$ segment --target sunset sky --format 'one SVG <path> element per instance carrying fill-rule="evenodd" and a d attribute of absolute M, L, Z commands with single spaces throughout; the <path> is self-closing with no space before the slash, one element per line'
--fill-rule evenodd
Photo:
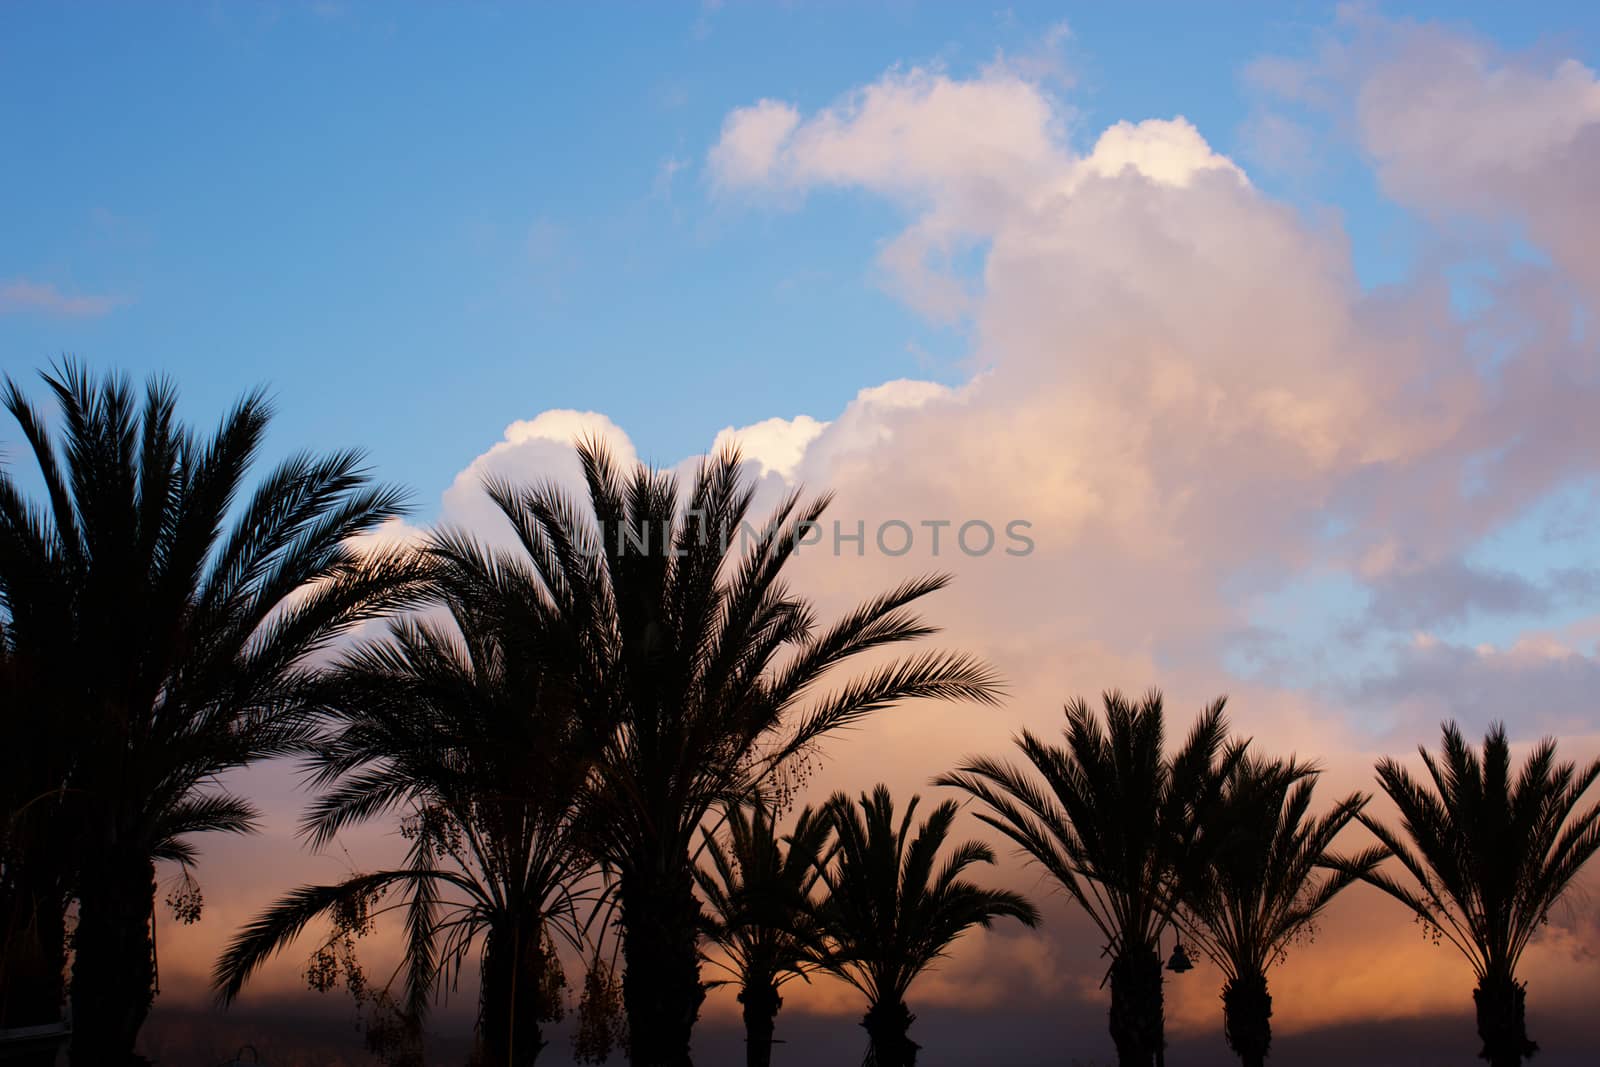
<path fill-rule="evenodd" d="M 1600 9 L 1593 5 L 1321 5 L 743 4 L 371 6 L 353 3 L 0 6 L 0 367 L 40 394 L 32 372 L 69 353 L 99 367 L 174 376 L 188 420 L 209 428 L 237 394 L 264 382 L 280 406 L 267 457 L 360 445 L 380 477 L 414 489 L 410 531 L 445 521 L 504 538 L 476 484 L 483 473 L 573 480 L 572 438 L 597 432 L 627 457 L 685 470 L 715 443 L 740 440 L 768 504 L 793 483 L 838 493 L 828 518 L 866 538 L 804 550 L 794 581 L 832 611 L 917 572 L 949 570 L 957 580 L 928 604 L 944 643 L 986 654 L 1010 683 L 1003 707 L 915 706 L 888 713 L 830 746 L 814 788 L 938 793 L 927 781 L 969 752 L 1002 752 L 1018 727 L 1054 732 L 1067 697 L 1161 686 L 1178 731 L 1210 699 L 1227 692 L 1236 729 L 1267 749 L 1320 759 L 1322 803 L 1372 785 L 1373 760 L 1412 752 L 1453 716 L 1475 737 L 1500 718 L 1520 745 L 1554 733 L 1571 758 L 1600 754 L 1600 162 Z M 1274 1024 L 1293 1063 L 1349 1062 L 1363 1040 L 1410 1041 L 1419 1065 L 1472 1061 L 1471 970 L 1372 890 L 1352 888 L 1274 978 Z M 1040 896 L 1046 929 L 970 936 L 910 993 L 927 1067 L 968 1062 L 1002 1041 L 1007 1063 L 1109 1062 L 1099 941 L 1035 872 L 1007 854 L 991 877 Z M 313 858 L 293 834 L 303 800 L 292 765 L 239 778 L 270 814 L 262 836 L 202 841 L 203 921 L 160 927 L 161 994 L 151 1038 L 196 1022 L 216 951 L 238 925 L 291 885 L 375 865 L 396 848 L 391 826 L 376 826 Z M 1600 988 L 1600 878 L 1591 876 L 1528 956 L 1530 1027 L 1552 1065 L 1579 1063 Z M 858 995 L 824 979 L 787 993 L 777 1063 L 799 1064 L 810 1035 L 859 1054 Z M 1170 1029 L 1183 1063 L 1228 1063 L 1212 967 L 1168 983 Z M 250 988 L 235 1013 L 315 1011 L 342 1020 L 349 1006 L 302 991 L 303 941 Z M 737 1005 L 725 989 L 707 1001 L 706 1064 L 732 1062 Z M 955 534 L 967 522 L 997 531 L 991 552 L 962 551 Z M 897 521 L 914 531 L 910 552 L 885 551 L 874 532 Z M 1033 551 L 1007 554 L 1010 522 L 1023 522 Z M 0 459 L 21 459 L 11 424 L 0 427 Z"/>

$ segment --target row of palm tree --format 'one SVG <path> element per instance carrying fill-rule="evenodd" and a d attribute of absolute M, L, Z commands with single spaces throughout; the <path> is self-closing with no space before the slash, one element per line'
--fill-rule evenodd
<path fill-rule="evenodd" d="M 278 755 L 302 758 L 314 796 L 301 829 L 315 848 L 362 821 L 396 820 L 409 845 L 401 865 L 290 892 L 240 932 L 216 966 L 218 993 L 230 1001 L 258 968 L 320 918 L 333 921 L 320 955 L 395 909 L 406 927 L 393 1055 L 419 1057 L 427 1011 L 471 963 L 479 973 L 477 1063 L 530 1065 L 540 1053 L 573 957 L 587 969 L 585 1004 L 601 1004 L 620 956 L 622 1027 L 630 1060 L 640 1067 L 686 1066 L 711 964 L 739 985 L 751 1064 L 769 1063 L 783 984 L 823 970 L 865 994 L 870 1064 L 912 1064 L 908 988 L 966 930 L 1004 916 L 1038 921 L 1028 901 L 965 877 L 994 858 L 985 844 L 949 842 L 958 804 L 943 801 L 919 824 L 882 789 L 798 812 L 786 835 L 777 830 L 825 737 L 910 698 L 997 702 L 995 671 L 964 653 L 893 654 L 936 633 L 913 609 L 947 579 L 915 578 L 826 623 L 783 579 L 800 537 L 829 501 L 786 496 L 750 544 L 726 535 L 745 526 L 754 491 L 732 449 L 705 460 L 688 485 L 644 467 L 622 470 L 597 443 L 578 446 L 586 500 L 549 485 L 485 484 L 515 539 L 507 549 L 443 528 L 417 546 L 374 549 L 353 540 L 404 510 L 402 494 L 370 483 L 356 454 L 289 459 L 237 505 L 269 415 L 261 395 L 246 396 L 209 438 L 178 425 L 171 386 L 152 381 L 140 404 L 127 382 L 67 366 L 44 377 L 62 413 L 59 444 L 14 381 L 3 398 L 39 466 L 46 500 L 32 505 L 9 472 L 0 473 L 0 664 L 7 815 L 0 844 L 0 1026 L 49 1021 L 71 994 L 74 1065 L 128 1064 L 154 992 L 155 863 L 195 864 L 194 834 L 251 831 L 254 808 L 216 783 L 226 771 Z M 1337 893 L 1362 880 L 1393 896 L 1472 960 L 1483 1058 L 1505 1067 L 1532 1055 L 1517 964 L 1536 930 L 1600 842 L 1600 806 L 1581 806 L 1600 769 L 1556 762 L 1553 741 L 1538 746 L 1514 778 L 1502 727 L 1475 752 L 1451 724 L 1422 784 L 1391 760 L 1379 764 L 1379 784 L 1401 813 L 1398 830 L 1383 825 L 1356 794 L 1312 816 L 1315 765 L 1260 756 L 1231 734 L 1219 700 L 1169 754 L 1160 696 L 1069 704 L 1060 745 L 1022 732 L 1016 762 L 978 755 L 935 781 L 969 796 L 980 819 L 1038 865 L 1098 926 L 1109 958 L 1110 1032 L 1122 1065 L 1158 1065 L 1164 1056 L 1162 937 L 1174 930 L 1222 969 L 1225 1036 L 1245 1065 L 1263 1063 L 1271 1043 L 1269 971 Z M 1377 840 L 1353 855 L 1333 852 L 1333 840 L 1358 820 Z M 387 631 L 358 641 L 352 627 L 381 617 Z"/>
<path fill-rule="evenodd" d="M 1318 768 L 1298 760 L 1257 758 L 1243 741 L 1228 742 L 1221 700 L 1203 712 L 1177 754 L 1164 755 L 1164 713 L 1158 692 L 1135 703 L 1112 691 L 1098 716 L 1079 700 L 1068 706 L 1062 747 L 1023 732 L 1016 743 L 1028 767 L 975 757 L 937 782 L 963 790 L 981 803 L 980 819 L 1020 846 L 1099 926 L 1111 961 L 1110 1029 L 1120 1064 L 1159 1064 L 1164 1050 L 1160 940 L 1168 926 L 1200 948 L 1223 972 L 1224 1037 L 1246 1067 L 1263 1065 L 1271 1046 L 1269 973 L 1340 891 L 1362 880 L 1398 899 L 1469 958 L 1479 982 L 1474 995 L 1483 1057 L 1494 1067 L 1520 1064 L 1538 1050 L 1526 1033 L 1525 988 L 1515 970 L 1533 935 L 1600 843 L 1600 803 L 1581 809 L 1581 798 L 1600 774 L 1600 760 L 1583 769 L 1556 761 L 1554 742 L 1541 742 L 1513 781 L 1506 730 L 1494 726 L 1475 753 L 1454 724 L 1446 724 L 1442 756 L 1420 750 L 1432 787 L 1419 783 L 1391 759 L 1379 763 L 1379 782 L 1402 814 L 1401 834 L 1366 813 L 1367 796 L 1352 793 L 1319 817 L 1310 813 Z M 840 973 L 867 994 L 874 1063 L 912 1063 L 905 989 L 970 924 L 939 925 L 960 914 L 919 908 L 930 867 L 906 858 L 904 826 L 896 839 L 888 831 L 890 800 L 882 788 L 861 804 L 879 839 L 898 842 L 869 862 L 858 818 L 840 831 L 838 847 L 855 860 L 831 877 L 820 821 L 805 809 L 783 846 L 764 814 L 730 816 L 729 853 L 712 844 L 713 866 L 701 879 L 718 920 L 712 934 L 740 983 L 752 1065 L 767 1064 L 779 981 L 819 967 Z M 1355 820 L 1368 827 L 1378 842 L 1351 856 L 1332 851 L 1335 838 Z M 1037 917 L 1025 900 L 1012 898 L 982 907 L 1033 924 Z M 984 845 L 959 847 L 946 868 L 992 858 Z M 1408 885 L 1380 867 L 1393 856 L 1412 880 Z M 947 801 L 928 825 L 953 819 L 956 807 Z M 1169 968 L 1188 969 L 1180 941 Z"/>
<path fill-rule="evenodd" d="M 1347 858 L 1330 850 L 1335 836 L 1361 813 L 1367 798 L 1354 794 L 1317 819 L 1309 815 L 1317 768 L 1297 761 L 1255 757 L 1246 741 L 1228 740 L 1223 700 L 1204 710 L 1176 754 L 1166 755 L 1164 710 L 1160 693 L 1152 692 L 1137 702 L 1109 692 L 1100 717 L 1080 700 L 1067 706 L 1063 745 L 1053 745 L 1026 731 L 1015 742 L 1026 766 L 981 756 L 938 780 L 971 794 L 983 807 L 979 818 L 1013 841 L 1079 904 L 1105 938 L 1111 988 L 1110 1031 L 1121 1064 L 1160 1064 L 1165 1050 L 1161 940 L 1168 928 L 1189 936 L 1226 976 L 1223 997 L 1226 1040 L 1247 1067 L 1265 1062 L 1271 1040 L 1267 970 L 1344 887 L 1374 873 L 1388 852 L 1379 846 Z M 1171 967 L 1187 969 L 1180 942 Z"/>
<path fill-rule="evenodd" d="M 263 396 L 246 396 L 209 438 L 178 425 L 171 384 L 152 380 L 140 405 L 129 383 L 69 365 L 44 376 L 62 414 L 59 445 L 14 380 L 4 396 L 45 482 L 45 506 L 31 504 L 8 472 L 0 478 L 0 605 L 5 609 L 6 707 L 9 758 L 34 761 L 8 785 L 4 883 L 8 957 L 66 961 L 66 909 L 76 906 L 71 965 L 74 1064 L 128 1064 L 154 991 L 153 909 L 156 861 L 195 862 L 192 834 L 252 830 L 255 809 L 214 784 L 226 771 L 281 754 L 311 755 L 321 793 L 307 826 L 314 844 L 353 822 L 410 804 L 418 827 L 406 867 L 296 896 L 286 921 L 403 884 L 414 952 L 405 1003 L 418 1014 L 454 945 L 457 961 L 481 935 L 487 1002 L 526 995 L 522 977 L 577 899 L 563 872 L 602 870 L 618 911 L 630 1049 L 637 1063 L 684 1064 L 703 995 L 692 850 L 710 812 L 783 782 L 827 734 L 910 698 L 996 700 L 994 672 L 968 655 L 931 653 L 886 662 L 825 691 L 844 664 L 935 633 L 910 607 L 946 583 L 940 576 L 907 582 L 827 624 L 783 582 L 783 570 L 828 499 L 785 498 L 751 545 L 727 535 L 744 528 L 753 492 L 732 449 L 705 461 L 685 496 L 673 478 L 645 468 L 622 472 L 599 445 L 580 447 L 587 505 L 552 487 L 486 486 L 521 544 L 510 553 L 443 530 L 424 549 L 360 550 L 353 541 L 404 510 L 400 492 L 371 484 L 356 453 L 291 459 L 264 477 L 243 507 L 234 507 L 269 417 Z M 465 624 L 403 618 L 389 636 L 317 668 L 334 641 L 362 621 L 441 602 Z M 579 775 L 584 788 L 559 793 L 569 809 L 527 795 L 551 783 L 540 761 Z M 535 734 L 536 755 L 470 735 L 473 713 L 486 729 Z M 43 1011 L 62 1000 L 60 979 L 37 998 Z M 429 691 L 432 683 L 476 686 L 476 693 Z M 443 721 L 428 722 L 431 696 Z"/>
<path fill-rule="evenodd" d="M 543 960 L 505 945 L 541 945 L 553 928 L 584 949 L 574 883 L 605 876 L 593 902 L 616 907 L 621 942 L 630 1052 L 638 1063 L 688 1063 L 689 1037 L 703 997 L 700 939 L 705 926 L 691 858 L 709 815 L 785 783 L 784 775 L 826 734 L 877 708 L 911 697 L 993 699 L 992 672 L 970 656 L 931 654 L 882 665 L 830 692 L 812 696 L 823 676 L 850 658 L 932 633 L 907 607 L 943 584 L 938 578 L 907 583 L 824 628 L 780 580 L 782 565 L 822 504 L 784 500 L 744 559 L 727 559 L 751 500 L 733 451 L 705 463 L 683 508 L 672 483 L 643 467 L 623 476 L 601 448 L 578 449 L 589 491 L 589 516 L 556 488 L 486 487 L 519 539 L 516 550 L 492 550 L 459 531 L 441 531 L 424 548 L 429 574 L 445 611 L 434 621 L 400 620 L 385 639 L 356 646 L 321 676 L 306 698 L 333 729 L 310 756 L 317 796 L 304 827 L 312 846 L 325 844 L 344 827 L 404 807 L 424 817 L 407 867 L 297 890 L 240 934 L 217 967 L 223 998 L 235 997 L 250 973 L 315 918 L 395 886 L 408 890 L 407 1017 L 419 1022 L 439 982 L 441 964 L 464 953 L 477 930 L 428 917 L 441 884 L 479 901 L 483 979 L 479 1021 L 480 1046 L 487 1062 L 530 1063 L 543 1045 L 536 1012 L 510 1007 L 504 988 L 532 989 Z M 629 549 L 665 528 L 676 554 L 653 560 Z M 448 929 L 454 954 L 430 943 Z M 604 537 L 613 522 L 639 537 Z"/>

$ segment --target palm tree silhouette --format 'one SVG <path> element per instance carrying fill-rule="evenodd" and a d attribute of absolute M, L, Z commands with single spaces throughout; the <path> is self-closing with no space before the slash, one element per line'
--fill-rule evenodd
<path fill-rule="evenodd" d="M 709 829 L 704 832 L 705 852 L 710 862 L 696 869 L 696 879 L 706 904 L 709 937 L 724 953 L 727 962 L 717 961 L 739 983 L 747 1046 L 748 1067 L 767 1067 L 771 1062 L 775 1019 L 782 1002 L 780 987 L 797 976 L 804 978 L 821 947 L 815 892 L 821 880 L 831 823 L 808 808 L 801 810 L 789 835 L 778 836 L 773 813 L 765 802 L 756 801 L 747 815 L 745 806 L 734 806 L 726 812 L 727 841 L 725 846 Z"/>
<path fill-rule="evenodd" d="M 996 700 L 997 682 L 989 666 L 963 653 L 928 653 L 884 663 L 826 693 L 824 679 L 859 656 L 936 633 L 908 608 L 947 583 L 945 576 L 913 579 L 821 627 L 810 604 L 784 585 L 783 570 L 829 501 L 788 494 L 753 537 L 745 521 L 754 492 L 735 449 L 704 459 L 684 496 L 675 477 L 639 466 L 626 475 L 598 443 L 577 448 L 589 498 L 585 507 L 550 485 L 523 491 L 497 482 L 487 488 L 511 521 L 556 615 L 570 634 L 577 688 L 595 719 L 618 724 L 600 753 L 586 801 L 595 850 L 617 878 L 623 927 L 624 993 L 632 1061 L 638 1067 L 680 1067 L 689 1063 L 689 1039 L 703 999 L 698 941 L 703 924 L 690 857 L 707 814 L 767 787 L 788 789 L 821 738 L 880 709 L 911 698 Z"/>
<path fill-rule="evenodd" d="M 405 556 L 357 551 L 349 540 L 402 512 L 402 493 L 370 484 L 355 452 L 292 458 L 262 478 L 242 508 L 234 508 L 261 443 L 271 410 L 262 393 L 250 393 L 227 414 L 213 437 L 199 437 L 177 423 L 175 390 L 162 379 L 149 382 L 141 406 L 125 378 L 94 379 L 70 363 L 43 378 L 61 410 L 63 439 L 56 443 L 16 382 L 7 378 L 4 401 L 31 449 L 47 493 L 44 507 L 29 504 L 8 475 L 0 475 L 0 595 L 8 615 L 7 641 L 37 672 L 32 690 L 37 713 L 61 718 L 67 752 L 59 832 L 73 841 L 72 874 L 78 906 L 71 987 L 74 1064 L 101 1066 L 138 1062 L 131 1049 L 154 996 L 152 917 L 155 861 L 194 864 L 193 833 L 251 831 L 257 815 L 251 803 L 211 785 L 225 771 L 293 749 L 307 734 L 299 710 L 307 660 L 344 630 L 414 596 L 417 576 Z"/>
<path fill-rule="evenodd" d="M 489 1067 L 533 1064 L 544 1044 L 540 1023 L 559 1015 L 560 966 L 553 938 L 583 949 L 583 926 L 595 893 L 585 878 L 592 865 L 578 822 L 582 794 L 598 745 L 580 714 L 570 677 L 550 670 L 567 660 L 530 570 L 512 554 L 490 550 L 461 534 L 442 534 L 429 544 L 442 616 L 392 621 L 388 638 L 350 650 L 317 685 L 317 705 L 334 730 L 312 749 L 313 784 L 323 787 L 303 825 L 312 846 L 322 847 L 348 826 L 404 807 L 411 850 L 405 867 L 354 876 L 336 885 L 305 886 L 286 896 L 239 933 L 216 966 L 215 981 L 224 1003 L 236 997 L 252 971 L 295 938 L 310 920 L 400 889 L 406 896 L 404 1019 L 418 1030 L 441 983 L 479 945 L 480 989 L 477 1062 Z"/>
<path fill-rule="evenodd" d="M 1530 941 L 1580 869 L 1600 848 L 1600 802 L 1579 812 L 1580 799 L 1600 774 L 1600 759 L 1581 769 L 1569 762 L 1557 763 L 1554 739 L 1539 742 L 1513 779 L 1509 744 L 1503 723 L 1491 725 L 1479 754 L 1465 741 L 1457 723 L 1446 722 L 1439 756 L 1419 748 L 1430 782 L 1419 782 L 1394 760 L 1385 757 L 1377 766 L 1378 781 L 1400 812 L 1401 830 L 1397 833 L 1366 813 L 1359 817 L 1411 876 L 1409 885 L 1380 870 L 1365 872 L 1363 878 L 1398 900 L 1468 959 L 1478 980 L 1474 995 L 1482 1058 L 1495 1067 L 1515 1067 L 1539 1049 L 1528 1037 L 1525 1016 L 1526 986 L 1516 978 L 1516 968 Z"/>
<path fill-rule="evenodd" d="M 969 792 L 988 809 L 978 817 L 1007 836 L 1056 880 L 1085 910 L 1106 939 L 1111 989 L 1109 1027 L 1122 1067 L 1145 1067 L 1162 1059 L 1164 1044 L 1164 1013 L 1159 938 L 1171 919 L 1187 874 L 1203 865 L 1210 836 L 1199 814 L 1213 803 L 1230 768 L 1243 756 L 1243 744 L 1227 746 L 1223 698 L 1213 703 L 1198 719 L 1182 749 L 1169 759 L 1164 753 L 1164 716 L 1161 694 L 1153 690 L 1136 704 L 1114 691 L 1103 695 L 1105 726 L 1080 698 L 1066 705 L 1065 747 L 1052 746 L 1025 729 L 1015 741 L 1030 770 L 990 757 L 975 757 L 935 782 Z"/>
<path fill-rule="evenodd" d="M 993 864 L 993 852 L 984 844 L 970 841 L 950 847 L 937 869 L 959 807 L 952 800 L 939 804 L 922 824 L 912 828 L 920 798 L 914 795 L 897 823 L 889 790 L 881 784 L 855 804 L 843 793 L 834 794 L 826 807 L 838 835 L 835 858 L 824 875 L 830 894 L 820 910 L 828 940 L 821 964 L 862 992 L 870 1003 L 862 1023 L 870 1035 L 865 1067 L 912 1067 L 919 1046 L 907 1034 L 915 1018 L 906 1005 L 907 990 L 918 975 L 947 952 L 955 939 L 973 926 L 989 927 L 995 917 L 1010 916 L 1032 928 L 1039 916 L 1031 902 L 1011 891 L 984 888 L 961 876 L 974 863 Z"/>
<path fill-rule="evenodd" d="M 1361 812 L 1367 798 L 1353 793 L 1320 818 L 1308 815 L 1318 772 L 1315 766 L 1293 760 L 1259 760 L 1246 755 L 1232 766 L 1217 804 L 1203 815 L 1220 834 L 1208 863 L 1192 872 L 1183 887 L 1183 906 L 1177 914 L 1180 924 L 1226 976 L 1222 996 L 1227 1041 L 1246 1067 L 1262 1067 L 1270 1049 L 1272 1002 L 1267 983 L 1267 970 L 1282 961 L 1294 940 L 1308 933 L 1317 916 L 1337 894 L 1387 857 L 1387 850 L 1377 847 L 1348 858 L 1331 853 L 1332 840 Z"/>

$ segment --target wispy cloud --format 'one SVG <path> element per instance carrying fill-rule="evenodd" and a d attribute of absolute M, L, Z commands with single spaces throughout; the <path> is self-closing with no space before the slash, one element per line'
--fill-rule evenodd
<path fill-rule="evenodd" d="M 671 199 L 673 189 L 677 176 L 690 168 L 690 160 L 674 155 L 663 158 L 659 164 L 652 185 L 651 196 L 660 199 Z"/>
<path fill-rule="evenodd" d="M 35 282 L 25 278 L 16 278 L 0 283 L 0 314 L 18 314 L 33 313 L 76 318 L 92 318 L 104 315 L 128 302 L 125 298 L 111 295 L 98 295 L 66 292 L 51 283 Z"/>
<path fill-rule="evenodd" d="M 692 32 L 695 39 L 702 40 L 710 35 L 712 27 L 712 18 L 723 8 L 723 0 L 701 0 L 698 16 L 693 25 Z"/>

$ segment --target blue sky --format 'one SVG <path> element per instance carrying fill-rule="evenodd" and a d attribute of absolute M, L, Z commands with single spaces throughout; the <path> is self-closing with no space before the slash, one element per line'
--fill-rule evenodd
<path fill-rule="evenodd" d="M 898 64 L 942 64 L 957 76 L 1031 47 L 1064 20 L 1080 141 L 1113 119 L 1186 115 L 1227 155 L 1253 102 L 1238 73 L 1255 56 L 1311 48 L 1329 17 L 1318 5 L 1151 6 L 1131 19 L 1115 4 L 737 5 L 382 5 L 338 4 L 6 5 L 0 12 L 0 124 L 8 163 L 0 172 L 0 275 L 112 302 L 106 314 L 76 317 L 31 310 L 0 315 L 0 362 L 23 374 L 64 353 L 138 373 L 160 369 L 178 377 L 192 413 L 214 412 L 246 387 L 266 381 L 282 403 L 274 443 L 281 448 L 361 444 L 385 476 L 414 485 L 426 516 L 450 478 L 512 421 L 551 407 L 600 408 L 629 429 L 644 456 L 665 462 L 700 449 L 720 427 L 804 412 L 830 418 L 862 387 L 905 375 L 957 382 L 967 374 L 964 328 L 924 323 L 877 286 L 871 253 L 895 225 L 895 208 L 853 193 L 816 193 L 805 211 L 758 212 L 708 198 L 702 160 L 730 109 L 774 96 L 811 110 Z M 1365 173 L 1332 168 L 1315 181 L 1286 180 L 1283 195 L 1344 210 L 1362 274 L 1381 281 L 1404 271 L 1404 215 L 1380 201 Z M 1507 5 L 1482 5 L 1464 19 L 1516 48 L 1553 35 L 1592 56 L 1597 18 L 1585 5 L 1514 20 Z"/>

